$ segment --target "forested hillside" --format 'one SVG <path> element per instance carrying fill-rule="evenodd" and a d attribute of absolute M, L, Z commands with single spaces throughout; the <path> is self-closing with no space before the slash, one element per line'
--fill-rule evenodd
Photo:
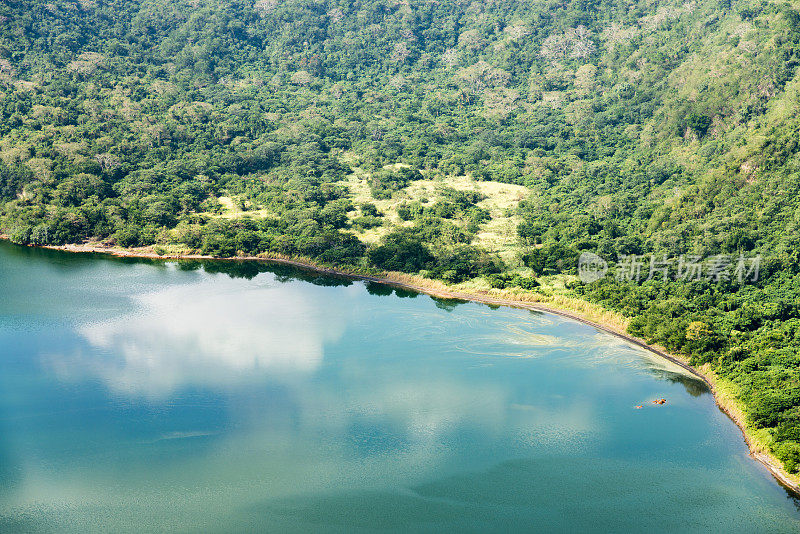
<path fill-rule="evenodd" d="M 91 241 L 174 253 L 195 252 L 218 256 L 285 254 L 341 266 L 411 272 L 451 282 L 532 290 L 558 276 L 571 293 L 632 317 L 631 332 L 710 367 L 731 383 L 753 426 L 791 472 L 800 469 L 800 76 L 800 16 L 797 3 L 741 0 L 653 1 L 491 1 L 485 2 L 233 0 L 6 0 L 0 9 L 0 230 L 20 244 L 59 244 Z M 621 255 L 762 255 L 758 280 L 741 283 L 733 276 L 694 280 L 620 280 L 611 276 L 587 285 L 574 279 L 581 251 L 593 251 L 613 263 Z"/>

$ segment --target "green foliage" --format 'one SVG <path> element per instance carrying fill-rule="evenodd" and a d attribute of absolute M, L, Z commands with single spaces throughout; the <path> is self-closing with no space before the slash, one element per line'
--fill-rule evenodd
<path fill-rule="evenodd" d="M 377 217 L 381 215 L 374 203 L 366 202 L 366 203 L 362 203 L 360 207 L 362 215 L 366 217 Z"/>
<path fill-rule="evenodd" d="M 712 119 L 706 115 L 703 115 L 695 113 L 689 113 L 685 118 L 683 123 L 679 129 L 678 134 L 682 134 L 687 128 L 695 133 L 698 137 L 704 137 L 712 123 Z"/>
<path fill-rule="evenodd" d="M 12 166 L 6 165 L 0 161 L 0 200 L 10 200 L 15 198 L 22 191 L 25 184 L 31 181 L 33 174 L 26 166 L 17 164 Z"/>
<path fill-rule="evenodd" d="M 548 274 L 564 272 L 569 273 L 573 272 L 577 266 L 579 253 L 570 247 L 565 246 L 560 243 L 550 243 L 544 247 L 531 249 L 522 255 L 522 260 L 524 264 L 538 274 Z"/>
<path fill-rule="evenodd" d="M 422 174 L 418 170 L 407 168 L 401 168 L 397 171 L 382 169 L 371 174 L 369 183 L 372 196 L 377 199 L 387 199 L 392 197 L 392 194 L 407 186 L 411 181 L 422 179 Z"/>
<path fill-rule="evenodd" d="M 352 228 L 359 230 L 367 230 L 373 228 L 382 226 L 383 222 L 382 218 L 374 216 L 363 216 L 354 218 L 351 222 Z"/>
<path fill-rule="evenodd" d="M 371 263 L 380 268 L 393 271 L 407 272 L 411 273 L 426 269 L 434 259 L 432 254 L 421 238 L 417 235 L 408 231 L 400 230 L 388 235 L 382 244 L 369 250 L 368 257 Z"/>
<path fill-rule="evenodd" d="M 477 247 L 466 245 L 461 245 L 454 248 L 441 251 L 437 256 L 435 263 L 429 267 L 430 276 L 452 283 L 457 283 L 480 276 L 498 273 L 503 269 L 502 263 L 496 258 Z"/>
<path fill-rule="evenodd" d="M 540 286 L 539 282 L 533 277 L 524 276 L 514 273 L 499 273 L 488 276 L 487 279 L 493 288 L 502 289 L 517 287 L 527 290 L 532 290 Z"/>

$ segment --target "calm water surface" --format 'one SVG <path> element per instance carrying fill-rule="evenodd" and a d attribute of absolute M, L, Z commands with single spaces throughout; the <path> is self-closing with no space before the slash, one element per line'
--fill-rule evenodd
<path fill-rule="evenodd" d="M 270 531 L 651 531 L 800 532 L 799 505 L 750 458 L 738 430 L 716 407 L 704 385 L 644 351 L 590 327 L 549 314 L 437 300 L 364 283 L 333 279 L 278 267 L 133 261 L 19 248 L 0 243 L 0 532 L 189 531 L 215 532 Z M 667 397 L 666 406 L 652 406 L 649 399 Z"/>

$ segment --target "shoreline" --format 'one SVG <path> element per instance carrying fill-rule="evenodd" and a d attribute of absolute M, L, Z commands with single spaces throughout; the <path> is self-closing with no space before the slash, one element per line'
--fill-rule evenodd
<path fill-rule="evenodd" d="M 730 418 L 739 429 L 749 450 L 749 455 L 766 469 L 781 486 L 796 497 L 800 497 L 800 476 L 789 474 L 772 454 L 756 445 L 756 439 L 750 434 L 742 412 L 735 400 L 722 395 L 720 388 L 720 380 L 707 365 L 697 368 L 689 364 L 684 358 L 671 354 L 663 347 L 648 344 L 645 340 L 633 336 L 609 323 L 597 322 L 583 316 L 578 312 L 544 302 L 510 298 L 506 295 L 499 296 L 477 291 L 454 290 L 437 281 L 431 286 L 415 284 L 413 275 L 397 275 L 394 279 L 389 272 L 381 276 L 347 271 L 317 264 L 310 260 L 276 256 L 247 256 L 224 258 L 198 254 L 159 254 L 145 250 L 135 250 L 91 244 L 69 244 L 65 245 L 27 245 L 36 248 L 77 253 L 92 253 L 123 257 L 163 260 L 206 260 L 240 262 L 251 261 L 286 265 L 306 269 L 323 274 L 338 276 L 396 287 L 439 298 L 457 300 L 550 313 L 579 322 L 615 336 L 646 350 L 680 367 L 707 385 L 718 408 Z M 0 240 L 9 241 L 9 237 L 0 233 Z"/>

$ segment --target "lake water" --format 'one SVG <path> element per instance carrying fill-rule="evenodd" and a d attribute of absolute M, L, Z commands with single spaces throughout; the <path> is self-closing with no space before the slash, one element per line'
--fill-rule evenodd
<path fill-rule="evenodd" d="M 247 264 L 150 262 L 20 248 L 0 243 L 0 532 L 189 531 L 213 532 L 530 531 L 645 531 L 800 532 L 799 505 L 748 455 L 739 430 L 718 410 L 704 385 L 649 353 L 591 327 L 550 314 L 456 302 L 274 266 Z M 668 398 L 664 407 L 648 402 L 656 397 Z"/>

